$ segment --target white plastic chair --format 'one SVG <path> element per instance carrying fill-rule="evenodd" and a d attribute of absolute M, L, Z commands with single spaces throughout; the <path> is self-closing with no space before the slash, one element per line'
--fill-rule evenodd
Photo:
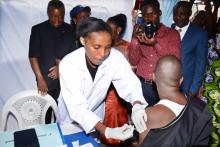
<path fill-rule="evenodd" d="M 1 123 L 0 129 L 1 131 L 5 131 L 6 130 L 7 122 L 9 114 L 13 115 L 17 121 L 19 129 L 30 128 L 28 127 L 34 126 L 40 124 L 45 124 L 45 119 L 46 113 L 50 106 L 52 108 L 56 118 L 58 119 L 58 110 L 57 105 L 54 99 L 49 95 L 42 96 L 38 94 L 37 90 L 26 90 L 28 91 L 23 91 L 16 94 L 9 99 L 8 100 L 5 104 L 2 110 Z"/>

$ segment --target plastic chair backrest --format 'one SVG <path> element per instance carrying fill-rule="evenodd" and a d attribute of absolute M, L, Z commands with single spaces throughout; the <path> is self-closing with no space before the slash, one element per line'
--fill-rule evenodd
<path fill-rule="evenodd" d="M 40 95 L 37 90 L 29 90 L 25 91 L 22 91 L 16 94 L 9 99 L 8 100 L 5 104 L 2 110 L 1 123 L 0 131 L 6 131 L 7 121 L 9 114 L 12 114 L 15 118 L 17 120 L 19 129 L 23 129 L 40 124 L 45 124 L 45 118 L 47 110 L 51 107 L 54 113 L 56 118 L 58 119 L 59 115 L 58 114 L 58 108 L 56 103 L 54 99 L 48 94 L 44 96 Z"/>

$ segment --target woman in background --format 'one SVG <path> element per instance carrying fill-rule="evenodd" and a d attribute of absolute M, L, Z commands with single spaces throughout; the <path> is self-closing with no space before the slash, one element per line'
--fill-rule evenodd
<path fill-rule="evenodd" d="M 107 22 L 111 28 L 112 30 L 113 46 L 114 48 L 118 50 L 126 57 L 127 55 L 127 49 L 129 44 L 130 43 L 124 40 L 123 39 L 124 34 L 126 29 L 127 21 L 126 15 L 122 14 L 118 14 L 118 15 L 113 16 L 109 18 L 108 18 Z"/>

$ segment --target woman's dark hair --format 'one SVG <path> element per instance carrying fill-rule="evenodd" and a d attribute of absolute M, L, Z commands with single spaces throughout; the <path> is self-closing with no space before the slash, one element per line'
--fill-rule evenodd
<path fill-rule="evenodd" d="M 143 11 L 143 7 L 147 5 L 151 5 L 152 6 L 158 10 L 160 10 L 160 2 L 159 4 L 158 0 L 144 0 L 140 7 L 140 10 Z"/>
<path fill-rule="evenodd" d="M 108 17 L 108 21 L 112 22 L 112 23 L 118 27 L 121 27 L 122 29 L 122 30 L 119 35 L 122 37 L 123 37 L 126 27 L 127 23 L 127 18 L 125 14 L 118 14 L 116 15 L 109 18 Z"/>
<path fill-rule="evenodd" d="M 77 38 L 83 37 L 87 37 L 90 33 L 94 32 L 98 32 L 103 31 L 108 32 L 111 36 L 112 34 L 112 32 L 110 27 L 107 23 L 100 19 L 93 17 L 88 17 L 90 18 L 86 18 L 81 21 L 80 22 L 78 26 L 77 27 L 76 32 Z"/>
<path fill-rule="evenodd" d="M 63 2 L 59 0 L 52 0 L 48 3 L 47 12 L 48 12 L 50 7 L 56 8 L 57 9 L 61 9 L 62 7 L 65 11 L 65 8 Z"/>

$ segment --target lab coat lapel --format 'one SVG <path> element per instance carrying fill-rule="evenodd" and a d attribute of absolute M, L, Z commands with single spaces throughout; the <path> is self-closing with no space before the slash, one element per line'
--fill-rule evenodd
<path fill-rule="evenodd" d="M 86 59 L 84 59 L 82 67 L 81 71 L 82 69 L 84 73 L 84 80 L 85 80 L 90 83 L 93 83 L 94 86 L 96 82 L 97 84 L 97 80 L 98 82 L 99 80 L 105 73 L 105 71 L 107 64 L 108 63 L 104 62 L 99 66 L 96 74 L 95 77 L 94 82 L 87 67 L 86 63 Z"/>
<path fill-rule="evenodd" d="M 101 77 L 102 79 L 102 75 L 103 77 L 106 71 L 107 62 L 109 61 L 104 61 L 98 68 L 98 70 L 95 77 L 94 81 L 93 86 L 100 80 Z"/>
<path fill-rule="evenodd" d="M 84 86 L 88 88 L 87 90 L 89 91 L 86 92 L 88 97 L 89 94 L 90 96 L 91 91 L 92 91 L 96 84 L 104 75 L 106 71 L 106 69 L 107 65 L 109 61 L 107 58 L 98 68 L 98 70 L 95 76 L 94 82 L 87 67 L 86 61 L 85 52 L 81 52 L 85 55 L 83 56 L 82 54 L 81 62 L 82 64 L 81 69 L 83 73 L 82 77 L 83 75 L 84 85 Z"/>
<path fill-rule="evenodd" d="M 85 80 L 81 82 L 84 82 L 85 87 L 88 87 L 86 86 L 91 87 L 90 85 L 94 84 L 93 83 L 93 81 L 89 71 L 86 64 L 86 60 L 85 55 L 81 57 L 83 58 L 80 60 L 82 60 L 81 64 L 82 63 L 81 69 L 83 74 L 80 76 L 83 76 L 83 80 Z"/>

